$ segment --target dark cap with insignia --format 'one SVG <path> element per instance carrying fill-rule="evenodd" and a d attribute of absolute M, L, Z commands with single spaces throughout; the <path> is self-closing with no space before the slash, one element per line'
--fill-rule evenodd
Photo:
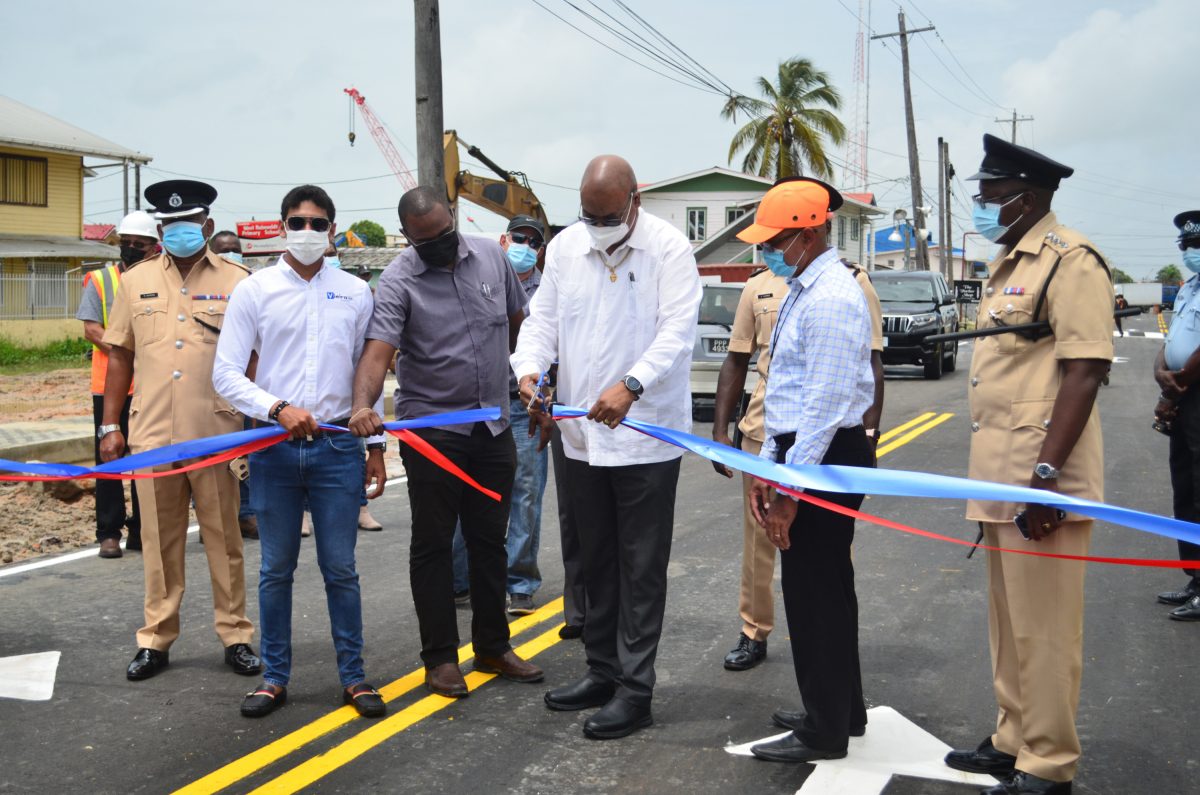
<path fill-rule="evenodd" d="M 539 237 L 544 239 L 545 235 L 544 225 L 536 219 L 528 215 L 516 215 L 511 220 L 507 227 L 508 232 L 521 228 L 526 228 L 531 229 L 538 233 Z"/>
<path fill-rule="evenodd" d="M 1056 190 L 1061 180 L 1074 174 L 1074 169 L 1057 162 L 1029 148 L 1014 144 L 987 133 L 983 138 L 984 157 L 978 172 L 967 180 L 1016 179 L 1035 186 Z"/>
<path fill-rule="evenodd" d="M 1195 243 L 1200 243 L 1200 210 L 1184 211 L 1175 217 L 1173 223 L 1181 231 L 1178 240 L 1181 244 L 1186 242 Z"/>
<path fill-rule="evenodd" d="M 168 180 L 149 185 L 144 192 L 145 199 L 154 207 L 156 219 L 177 218 L 208 211 L 218 195 L 216 189 L 205 183 L 192 180 Z"/>

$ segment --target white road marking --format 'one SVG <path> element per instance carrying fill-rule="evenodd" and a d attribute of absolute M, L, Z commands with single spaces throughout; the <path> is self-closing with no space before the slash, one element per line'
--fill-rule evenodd
<path fill-rule="evenodd" d="M 43 558 L 26 563 L 0 568 L 0 578 L 11 576 L 39 569 L 80 560 L 97 555 L 98 547 L 90 546 L 73 552 Z M 385 481 L 385 487 L 407 482 L 406 475 Z M 199 529 L 198 525 L 194 524 L 187 529 L 188 534 L 197 533 Z M 122 549 L 126 543 L 122 539 Z"/>
<path fill-rule="evenodd" d="M 867 732 L 863 738 L 850 738 L 847 758 L 835 760 L 820 760 L 814 763 L 817 767 L 797 792 L 797 795 L 866 795 L 883 792 L 893 775 L 989 786 L 995 784 L 995 778 L 955 770 L 946 766 L 943 760 L 950 747 L 906 718 L 890 707 L 880 706 L 869 710 Z M 725 747 L 726 752 L 734 755 L 751 756 L 750 746 L 787 736 L 785 732 L 751 742 Z"/>
<path fill-rule="evenodd" d="M 0 658 L 0 698 L 6 698 L 33 701 L 49 701 L 53 695 L 57 669 L 61 654 L 59 651 L 46 652 L 13 656 Z"/>

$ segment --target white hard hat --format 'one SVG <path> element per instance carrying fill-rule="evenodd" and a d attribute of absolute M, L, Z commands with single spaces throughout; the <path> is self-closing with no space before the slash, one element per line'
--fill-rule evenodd
<path fill-rule="evenodd" d="M 118 235 L 134 235 L 158 240 L 157 222 L 148 212 L 137 210 L 125 216 L 122 220 L 117 231 Z"/>

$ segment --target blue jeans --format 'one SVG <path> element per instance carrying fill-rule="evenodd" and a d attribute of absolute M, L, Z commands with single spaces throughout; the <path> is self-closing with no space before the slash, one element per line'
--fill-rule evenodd
<path fill-rule="evenodd" d="M 537 452 L 538 435 L 528 438 L 525 405 L 520 399 L 512 401 L 510 409 L 515 420 L 512 428 L 517 461 L 506 540 L 507 564 L 508 568 L 506 589 L 508 594 L 522 594 L 532 596 L 540 587 L 542 580 L 537 561 L 540 538 L 542 504 L 548 473 L 548 451 Z M 467 552 L 460 524 L 455 529 L 453 541 L 453 579 L 455 592 L 462 592 L 469 589 Z"/>
<path fill-rule="evenodd" d="M 341 684 L 345 687 L 365 680 L 362 657 L 363 641 L 360 587 L 355 566 L 358 506 L 362 485 L 363 441 L 347 434 L 325 434 L 312 441 L 285 441 L 251 455 L 251 501 L 259 526 L 261 558 L 259 600 L 261 647 L 265 682 L 286 687 L 290 678 L 291 650 L 292 584 L 299 553 L 302 514 L 306 502 L 312 514 L 318 565 L 325 583 L 327 605 Z"/>

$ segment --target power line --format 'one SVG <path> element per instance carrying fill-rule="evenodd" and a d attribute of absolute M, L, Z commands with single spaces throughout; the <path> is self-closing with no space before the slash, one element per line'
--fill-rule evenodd
<path fill-rule="evenodd" d="M 204 181 L 211 182 L 257 186 L 294 186 L 302 183 L 294 181 L 284 182 L 252 181 L 193 175 L 170 171 L 156 167 L 144 166 L 147 171 L 160 174 Z M 367 177 L 330 180 L 311 180 L 313 184 L 327 185 L 353 183 L 385 179 L 395 177 L 391 172 L 381 175 Z"/>

